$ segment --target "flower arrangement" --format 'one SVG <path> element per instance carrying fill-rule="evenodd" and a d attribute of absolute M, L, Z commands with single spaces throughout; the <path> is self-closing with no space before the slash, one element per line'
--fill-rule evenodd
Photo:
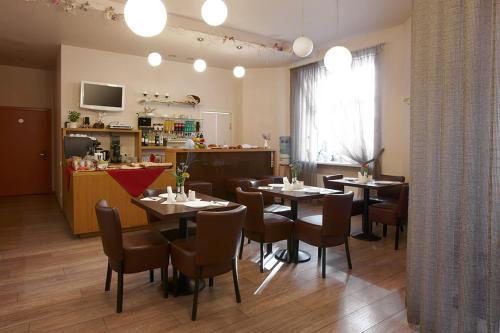
<path fill-rule="evenodd" d="M 269 148 L 270 145 L 269 145 L 271 138 L 271 134 L 269 133 L 264 133 L 263 132 L 262 137 L 264 140 L 264 148 Z"/>
<path fill-rule="evenodd" d="M 365 163 L 361 165 L 361 167 L 360 172 L 362 176 L 368 176 L 369 171 L 369 167 L 368 163 Z"/>
<path fill-rule="evenodd" d="M 81 114 L 79 112 L 75 111 L 69 111 L 68 116 L 68 120 L 71 122 L 77 122 L 79 119 Z"/>
<path fill-rule="evenodd" d="M 291 173 L 292 181 L 293 183 L 297 182 L 302 170 L 302 165 L 301 165 L 297 163 L 292 163 L 294 164 L 290 164 Z"/>
<path fill-rule="evenodd" d="M 189 167 L 188 163 L 180 163 L 180 164 L 176 171 L 174 175 L 175 176 L 177 189 L 182 191 L 183 188 L 185 183 L 185 180 L 189 178 L 191 176 L 190 175 L 187 171 Z"/>

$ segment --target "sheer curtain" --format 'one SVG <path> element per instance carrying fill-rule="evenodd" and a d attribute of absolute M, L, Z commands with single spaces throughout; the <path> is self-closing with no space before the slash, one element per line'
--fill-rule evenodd
<path fill-rule="evenodd" d="M 413 0 L 412 25 L 411 162 L 411 182 L 407 258 L 407 309 L 409 322 L 419 325 L 422 332 L 500 332 L 500 67 L 500 2 L 496 0 Z"/>
<path fill-rule="evenodd" d="M 312 64 L 291 70 L 292 148 L 292 161 L 300 162 L 303 166 L 303 176 L 308 184 L 316 184 L 316 166 L 318 162 L 331 162 L 355 164 L 359 164 L 375 159 L 379 156 L 381 140 L 380 135 L 380 96 L 381 81 L 380 70 L 380 55 L 384 45 L 377 46 L 353 52 L 353 61 L 351 70 L 342 75 L 329 73 L 321 62 Z"/>
<path fill-rule="evenodd" d="M 291 158 L 292 162 L 302 164 L 302 177 L 307 185 L 316 185 L 316 177 L 318 149 L 318 141 L 316 121 L 318 106 L 317 92 L 318 92 L 320 83 L 326 79 L 326 70 L 321 63 L 315 63 L 291 70 L 291 147 L 292 145 Z"/>

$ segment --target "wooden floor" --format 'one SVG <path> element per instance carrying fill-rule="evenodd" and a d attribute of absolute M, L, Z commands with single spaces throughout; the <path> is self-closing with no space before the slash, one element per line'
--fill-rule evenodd
<path fill-rule="evenodd" d="M 348 270 L 343 247 L 327 249 L 327 278 L 322 280 L 316 256 L 317 249 L 301 244 L 301 248 L 312 253 L 312 260 L 303 264 L 289 265 L 278 262 L 271 256 L 266 257 L 266 273 L 260 274 L 257 264 L 258 252 L 256 244 L 245 245 L 243 260 L 239 262 L 240 285 L 243 303 L 235 304 L 230 274 L 216 278 L 214 287 L 201 291 L 197 322 L 190 322 L 192 296 L 162 298 L 158 272 L 156 282 L 150 284 L 147 272 L 125 276 L 124 310 L 122 314 L 115 314 L 116 280 L 114 275 L 111 293 L 104 293 L 106 260 L 98 237 L 83 239 L 73 238 L 54 198 L 50 196 L 31 196 L 27 197 L 0 199 L 0 332 L 213 332 L 407 332 L 411 331 L 406 322 L 405 299 L 405 278 L 406 236 L 404 232 L 400 251 L 394 251 L 394 229 L 390 227 L 388 238 L 378 242 L 351 241 L 352 270 Z M 320 205 L 299 206 L 301 214 L 319 212 Z M 360 228 L 359 217 L 353 221 L 353 233 Z"/>

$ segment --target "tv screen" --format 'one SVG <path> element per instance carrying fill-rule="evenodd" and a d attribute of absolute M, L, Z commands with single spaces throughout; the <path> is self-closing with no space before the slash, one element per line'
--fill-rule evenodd
<path fill-rule="evenodd" d="M 83 108 L 95 110 L 110 111 L 124 111 L 124 86 L 109 84 L 92 82 L 82 81 L 81 86 L 81 90 L 80 107 Z"/>

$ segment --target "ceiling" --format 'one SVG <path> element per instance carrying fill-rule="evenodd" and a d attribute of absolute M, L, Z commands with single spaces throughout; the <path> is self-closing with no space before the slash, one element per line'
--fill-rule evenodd
<path fill-rule="evenodd" d="M 152 51 L 159 51 L 166 60 L 191 62 L 193 58 L 202 57 L 212 66 L 230 68 L 239 63 L 247 67 L 271 67 L 288 65 L 300 59 L 287 52 L 279 52 L 269 48 L 261 48 L 258 44 L 272 45 L 276 43 L 289 47 L 295 38 L 302 33 L 314 40 L 316 52 L 329 46 L 333 41 L 391 27 L 402 23 L 410 16 L 411 0 L 339 0 L 339 28 L 337 32 L 336 0 L 303 0 L 303 30 L 301 15 L 301 0 L 225 0 L 229 11 L 228 19 L 222 27 L 210 27 L 202 22 L 200 10 L 204 0 L 164 0 L 169 14 L 167 28 L 161 35 L 151 38 L 142 38 L 133 34 L 122 21 L 115 22 L 104 19 L 102 11 L 92 9 L 86 12 L 65 13 L 62 9 L 48 4 L 48 0 L 0 0 L 0 64 L 50 69 L 55 67 L 59 43 L 141 56 L 145 56 Z M 96 9 L 103 9 L 110 4 L 120 13 L 126 0 L 88 0 Z M 246 42 L 243 50 L 238 51 L 234 42 L 221 43 L 224 35 L 233 36 L 238 40 Z M 196 40 L 200 36 L 205 38 L 202 44 Z"/>

